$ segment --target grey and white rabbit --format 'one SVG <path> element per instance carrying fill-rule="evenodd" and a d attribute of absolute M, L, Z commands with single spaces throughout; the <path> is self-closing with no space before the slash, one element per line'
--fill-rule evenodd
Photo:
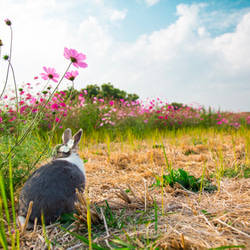
<path fill-rule="evenodd" d="M 84 189 L 86 180 L 85 175 L 84 165 L 82 160 L 77 153 L 78 145 L 82 135 L 82 128 L 72 137 L 71 129 L 67 128 L 62 136 L 63 144 L 57 145 L 54 151 L 54 155 L 51 162 L 40 167 L 31 174 L 21 191 L 19 197 L 19 203 L 18 218 L 21 224 L 24 224 L 30 201 L 33 201 L 33 206 L 29 221 L 27 228 L 29 229 L 33 228 L 35 218 L 37 217 L 38 221 L 38 224 L 41 224 L 41 211 L 44 215 L 44 220 L 46 225 L 55 222 L 62 213 L 68 213 L 74 211 L 75 207 L 74 203 L 77 199 L 75 188 Z"/>

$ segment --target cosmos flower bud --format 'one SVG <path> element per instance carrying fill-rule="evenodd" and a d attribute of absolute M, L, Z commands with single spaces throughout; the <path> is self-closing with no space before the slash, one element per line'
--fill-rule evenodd
<path fill-rule="evenodd" d="M 3 58 L 4 60 L 8 60 L 9 58 L 9 56 L 8 55 L 4 55 Z"/>
<path fill-rule="evenodd" d="M 3 46 L 2 40 L 0 38 L 0 46 Z"/>
<path fill-rule="evenodd" d="M 6 25 L 11 26 L 11 21 L 8 19 L 5 20 Z"/>

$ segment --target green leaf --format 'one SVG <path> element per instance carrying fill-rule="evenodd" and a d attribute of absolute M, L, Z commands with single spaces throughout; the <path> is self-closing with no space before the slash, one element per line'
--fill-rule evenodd
<path fill-rule="evenodd" d="M 89 245 L 89 240 L 82 236 L 68 230 L 60 226 L 59 226 L 61 229 L 67 232 L 83 242 L 87 245 Z M 93 249 L 102 250 L 108 250 L 108 248 L 105 248 L 101 247 L 96 244 L 92 242 L 92 245 Z"/>
<path fill-rule="evenodd" d="M 123 241 L 117 236 L 114 235 L 114 236 L 116 239 L 112 240 L 112 242 L 119 244 L 123 246 L 128 247 L 128 249 L 136 249 L 136 247 L 130 244 Z"/>

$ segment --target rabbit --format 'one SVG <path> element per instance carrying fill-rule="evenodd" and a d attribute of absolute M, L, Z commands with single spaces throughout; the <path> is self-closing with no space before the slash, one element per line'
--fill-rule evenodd
<path fill-rule="evenodd" d="M 33 201 L 32 213 L 31 213 L 27 227 L 27 229 L 32 229 L 34 226 L 34 221 L 37 217 L 37 223 L 41 225 L 41 213 L 43 213 L 45 224 L 47 225 L 56 221 L 62 213 L 69 213 L 75 210 L 75 206 L 74 204 L 77 199 L 76 188 L 80 190 L 84 190 L 86 181 L 83 161 L 79 156 L 77 152 L 78 147 L 82 134 L 82 129 L 80 129 L 72 138 L 71 129 L 67 128 L 62 136 L 63 144 L 57 145 L 52 156 L 52 161 L 47 164 L 43 165 L 33 172 L 21 190 L 19 197 L 18 219 L 22 226 L 23 225 L 27 214 L 30 201 Z"/>

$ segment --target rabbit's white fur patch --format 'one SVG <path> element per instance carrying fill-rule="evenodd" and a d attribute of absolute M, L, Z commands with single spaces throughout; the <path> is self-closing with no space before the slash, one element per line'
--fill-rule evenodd
<path fill-rule="evenodd" d="M 18 216 L 18 219 L 21 225 L 21 227 L 23 227 L 25 223 L 26 218 L 23 216 Z M 33 229 L 34 228 L 34 224 L 30 222 L 28 222 L 26 229 Z M 18 225 L 18 222 L 17 223 Z"/>
<path fill-rule="evenodd" d="M 58 160 L 64 160 L 69 162 L 77 166 L 84 175 L 85 177 L 85 172 L 84 165 L 82 160 L 77 153 L 74 152 L 73 151 L 69 157 L 61 158 Z"/>

